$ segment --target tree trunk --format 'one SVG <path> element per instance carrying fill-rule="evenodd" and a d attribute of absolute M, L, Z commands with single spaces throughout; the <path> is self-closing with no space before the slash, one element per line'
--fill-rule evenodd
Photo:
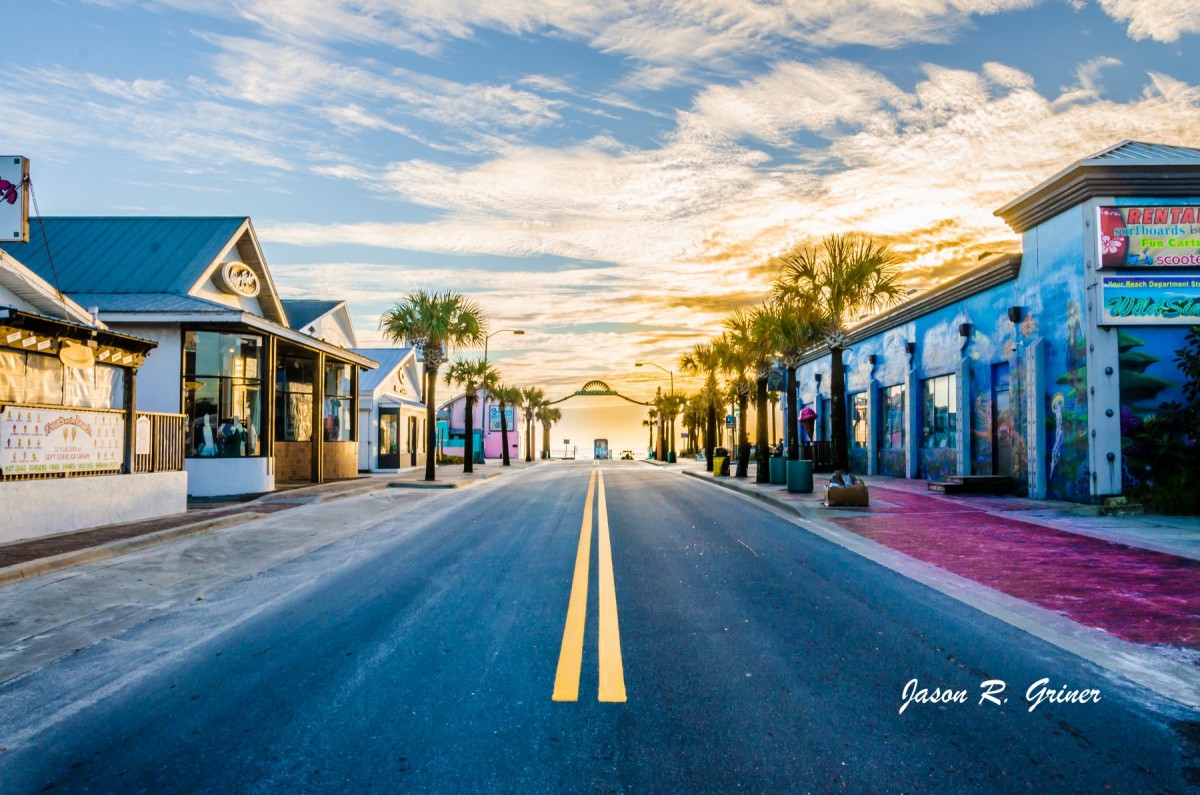
<path fill-rule="evenodd" d="M 737 399 L 739 412 L 738 435 L 738 459 L 736 477 L 745 479 L 748 475 L 748 466 L 750 457 L 749 440 L 747 426 L 747 422 L 749 395 L 749 385 L 747 384 L 743 387 L 739 387 Z"/>
<path fill-rule="evenodd" d="M 705 445 L 706 471 L 713 472 L 713 462 L 715 445 L 716 427 L 716 408 L 710 398 L 708 406 L 705 434 Z"/>
<path fill-rule="evenodd" d="M 427 456 L 424 481 L 434 481 L 436 474 L 437 444 L 437 434 L 435 404 L 435 397 L 438 371 L 439 367 L 435 366 L 431 368 L 427 367 L 425 375 L 426 379 L 425 391 L 427 428 L 426 429 L 426 452 Z"/>
<path fill-rule="evenodd" d="M 786 397 L 786 421 L 784 425 L 784 431 L 787 441 L 787 458 L 792 461 L 799 460 L 800 452 L 799 448 L 797 395 L 796 366 L 788 365 L 787 370 Z"/>
<path fill-rule="evenodd" d="M 506 403 L 502 400 L 499 404 L 501 424 L 503 452 L 502 461 L 503 466 L 511 466 L 508 440 L 508 432 L 506 414 Z"/>
<path fill-rule="evenodd" d="M 659 461 L 665 460 L 665 455 L 664 451 L 665 445 L 665 432 L 666 418 L 660 414 L 658 426 L 658 441 L 655 455 L 655 459 Z"/>
<path fill-rule="evenodd" d="M 549 422 L 543 422 L 543 443 L 541 455 L 541 459 L 548 460 L 550 457 L 550 433 L 551 427 Z"/>
<path fill-rule="evenodd" d="M 763 376 L 757 380 L 756 399 L 756 461 L 757 465 L 756 478 L 756 483 L 769 483 L 769 447 L 767 413 L 768 402 L 767 377 Z"/>
<path fill-rule="evenodd" d="M 476 398 L 471 394 L 467 394 L 465 401 L 464 429 L 465 433 L 464 444 L 464 473 L 473 473 L 474 443 L 473 437 L 474 425 L 473 419 L 474 405 Z"/>
<path fill-rule="evenodd" d="M 832 455 L 834 468 L 849 471 L 848 444 L 846 423 L 845 394 L 845 370 L 842 358 L 843 348 L 831 348 L 830 395 L 830 411 Z"/>

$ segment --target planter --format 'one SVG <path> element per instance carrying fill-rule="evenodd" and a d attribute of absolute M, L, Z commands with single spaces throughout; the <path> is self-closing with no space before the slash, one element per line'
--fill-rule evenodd
<path fill-rule="evenodd" d="M 802 460 L 792 461 L 788 460 L 786 464 L 786 475 L 787 491 L 793 493 L 811 493 L 813 489 L 813 462 L 809 460 Z"/>
<path fill-rule="evenodd" d="M 781 456 L 772 456 L 769 460 L 769 483 L 779 485 L 786 483 L 785 459 Z"/>

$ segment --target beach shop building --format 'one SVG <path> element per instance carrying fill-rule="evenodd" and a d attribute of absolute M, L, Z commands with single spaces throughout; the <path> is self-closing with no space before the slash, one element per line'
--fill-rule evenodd
<path fill-rule="evenodd" d="M 1182 400 L 1185 378 L 1179 357 L 1192 327 L 1200 326 L 1200 150 L 1126 141 L 1077 162 L 996 211 L 1022 238 L 1022 253 L 994 257 L 955 280 L 852 329 L 843 356 L 846 372 L 846 417 L 852 470 L 861 473 L 941 481 L 953 475 L 1011 476 L 1021 494 L 1090 504 L 1175 474 L 1158 470 L 1144 447 L 1146 424 Z M 816 439 L 830 439 L 830 353 L 823 349 L 815 351 L 796 373 L 801 405 L 817 411 Z M 1179 438 L 1178 445 L 1197 444 L 1195 439 Z"/>
<path fill-rule="evenodd" d="M 112 329 L 157 343 L 141 367 L 136 400 L 138 410 L 185 415 L 183 450 L 190 496 L 211 496 L 271 492 L 279 482 L 319 482 L 357 476 L 358 373 L 376 362 L 344 347 L 292 328 L 248 217 L 50 217 L 31 225 L 29 243 L 0 243 L 0 248 L 52 283 Z"/>

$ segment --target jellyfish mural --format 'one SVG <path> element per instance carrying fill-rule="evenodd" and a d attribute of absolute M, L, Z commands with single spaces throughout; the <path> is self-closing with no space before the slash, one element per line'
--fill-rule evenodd
<path fill-rule="evenodd" d="M 1058 391 L 1052 398 L 1051 407 L 1055 421 L 1055 434 L 1052 448 L 1048 480 L 1053 481 L 1055 470 L 1062 454 L 1065 444 L 1065 437 L 1063 427 L 1063 415 L 1065 403 L 1065 399 L 1062 393 Z"/>

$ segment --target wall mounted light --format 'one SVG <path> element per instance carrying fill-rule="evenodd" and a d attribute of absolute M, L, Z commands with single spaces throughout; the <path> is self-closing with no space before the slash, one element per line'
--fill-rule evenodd
<path fill-rule="evenodd" d="M 905 342 L 905 349 L 908 355 L 911 356 L 915 354 L 916 347 L 916 343 L 912 341 Z"/>
<path fill-rule="evenodd" d="M 959 324 L 959 331 L 960 337 L 969 337 L 972 332 L 972 324 L 968 322 Z"/>
<path fill-rule="evenodd" d="M 814 374 L 814 380 L 817 385 L 821 385 L 823 374 L 818 372 Z"/>
<path fill-rule="evenodd" d="M 870 365 L 875 366 L 878 361 L 878 356 L 875 354 L 868 355 L 868 360 Z"/>
<path fill-rule="evenodd" d="M 1021 322 L 1022 308 L 1019 306 L 1008 307 L 1007 314 L 1008 319 L 1015 324 Z"/>

